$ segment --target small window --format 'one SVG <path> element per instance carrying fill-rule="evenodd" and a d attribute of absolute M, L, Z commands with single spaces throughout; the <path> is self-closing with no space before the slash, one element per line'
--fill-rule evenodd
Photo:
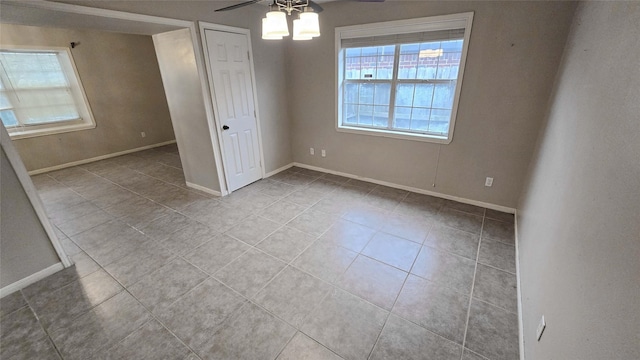
<path fill-rule="evenodd" d="M 70 54 L 69 50 L 64 48 L 30 49 L 3 47 L 0 51 L 0 117 L 12 138 L 21 138 L 95 128 L 95 123 Z"/>
<path fill-rule="evenodd" d="M 452 139 L 473 13 L 460 14 L 336 28 L 337 68 L 337 130 L 341 131 L 443 143 L 449 143 Z"/>

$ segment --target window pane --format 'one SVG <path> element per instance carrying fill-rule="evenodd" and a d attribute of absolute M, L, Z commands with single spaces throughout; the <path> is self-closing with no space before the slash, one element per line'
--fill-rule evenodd
<path fill-rule="evenodd" d="M 346 124 L 357 124 L 357 105 L 353 104 L 345 104 L 343 108 L 343 122 Z"/>
<path fill-rule="evenodd" d="M 414 84 L 399 84 L 397 87 L 395 103 L 396 106 L 412 106 L 413 104 L 414 88 Z"/>
<path fill-rule="evenodd" d="M 345 79 L 359 79 L 361 70 L 360 57 L 355 57 L 357 58 L 345 58 Z"/>
<path fill-rule="evenodd" d="M 433 109 L 431 112 L 429 124 L 429 131 L 432 132 L 444 134 L 448 133 L 450 117 L 451 117 L 451 110 L 441 110 Z"/>
<path fill-rule="evenodd" d="M 12 107 L 10 102 L 6 94 L 2 92 L 0 92 L 0 109 L 5 109 L 10 108 Z"/>
<path fill-rule="evenodd" d="M 451 82 L 447 84 L 436 84 L 435 87 L 433 99 L 433 108 L 447 109 L 452 109 L 455 91 L 455 82 Z"/>
<path fill-rule="evenodd" d="M 392 79 L 393 77 L 394 55 L 388 55 L 390 56 L 384 55 L 386 56 L 378 56 L 377 61 L 378 59 L 377 68 L 376 79 Z"/>
<path fill-rule="evenodd" d="M 374 106 L 374 108 L 373 125 L 377 127 L 383 127 L 387 128 L 389 124 L 389 106 Z"/>
<path fill-rule="evenodd" d="M 422 131 L 428 131 L 430 113 L 430 109 L 422 108 L 413 108 L 411 116 L 411 130 Z"/>
<path fill-rule="evenodd" d="M 361 54 L 360 48 L 347 48 L 345 53 L 346 57 L 359 57 Z"/>
<path fill-rule="evenodd" d="M 415 79 L 417 70 L 418 59 L 418 55 L 417 48 L 415 53 L 407 54 L 402 54 L 402 48 L 407 45 L 401 45 L 401 51 L 400 58 L 398 68 L 398 79 Z"/>
<path fill-rule="evenodd" d="M 394 115 L 394 128 L 399 129 L 410 129 L 411 117 L 411 107 L 396 107 Z"/>
<path fill-rule="evenodd" d="M 427 107 L 431 107 L 432 100 L 433 96 L 434 86 L 433 84 L 416 84 L 415 89 L 415 93 L 414 97 L 413 106 Z"/>
<path fill-rule="evenodd" d="M 375 93 L 374 104 L 377 105 L 389 105 L 390 100 L 391 88 L 391 84 L 389 83 L 384 83 L 380 84 L 375 84 Z"/>
<path fill-rule="evenodd" d="M 11 127 L 16 126 L 19 124 L 17 119 L 13 110 L 3 110 L 1 111 L 0 112 L 0 117 L 5 127 Z"/>
<path fill-rule="evenodd" d="M 372 126 L 373 124 L 373 108 L 375 107 L 368 105 L 359 105 L 358 112 L 358 123 L 359 125 L 363 125 Z"/>
<path fill-rule="evenodd" d="M 436 77 L 438 79 L 456 79 L 458 74 L 459 66 L 461 58 L 461 52 L 456 52 L 452 53 L 445 53 L 439 57 L 438 61 L 438 65 Z"/>
<path fill-rule="evenodd" d="M 359 103 L 362 104 L 373 104 L 374 102 L 374 84 L 368 83 L 364 84 L 360 84 L 359 95 Z"/>
<path fill-rule="evenodd" d="M 345 87 L 345 92 L 344 96 L 345 102 L 350 103 L 357 103 L 358 101 L 358 84 L 348 83 Z"/>

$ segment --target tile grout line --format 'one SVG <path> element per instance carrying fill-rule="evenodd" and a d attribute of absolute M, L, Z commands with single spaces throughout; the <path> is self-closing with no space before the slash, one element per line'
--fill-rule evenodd
<path fill-rule="evenodd" d="M 486 210 L 485 208 L 482 219 L 482 224 L 479 236 L 478 247 L 477 249 L 475 265 L 473 279 L 471 287 L 471 291 L 469 297 L 469 303 L 467 312 L 464 332 L 462 344 L 462 350 L 460 359 L 463 360 L 465 349 L 467 335 L 470 317 L 471 307 L 473 299 L 473 295 L 479 260 L 480 249 L 482 244 L 482 238 L 484 227 Z"/>

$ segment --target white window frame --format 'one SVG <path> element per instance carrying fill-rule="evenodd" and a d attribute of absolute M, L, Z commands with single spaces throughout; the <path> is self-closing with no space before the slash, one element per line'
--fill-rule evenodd
<path fill-rule="evenodd" d="M 448 144 L 453 140 L 453 136 L 467 55 L 474 12 L 467 12 L 455 14 L 376 23 L 341 27 L 335 28 L 335 66 L 336 72 L 335 76 L 336 104 L 335 108 L 336 124 L 336 130 L 340 132 L 396 138 L 409 140 Z M 449 130 L 447 136 L 440 136 L 432 134 L 422 134 L 397 130 L 368 128 L 346 125 L 342 125 L 342 118 L 344 75 L 344 50 L 341 46 L 341 40 L 377 36 L 391 35 L 455 29 L 461 29 L 465 28 L 460 65 L 451 115 Z M 396 90 L 392 87 L 391 92 Z"/>
<path fill-rule="evenodd" d="M 7 127 L 7 131 L 12 139 L 18 139 L 49 135 L 68 132 L 91 129 L 97 127 L 95 121 L 71 52 L 69 48 L 63 47 L 39 46 L 15 46 L 2 44 L 0 48 L 4 50 L 15 51 L 42 52 L 50 52 L 58 54 L 58 59 L 69 84 L 71 89 L 80 118 L 78 119 L 53 122 L 49 123 L 26 126 Z M 0 74 L 4 78 L 5 74 Z"/>

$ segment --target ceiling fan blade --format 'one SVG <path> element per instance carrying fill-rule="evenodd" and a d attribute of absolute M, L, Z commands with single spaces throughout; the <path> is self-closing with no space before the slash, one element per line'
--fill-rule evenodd
<path fill-rule="evenodd" d="M 323 11 L 324 9 L 318 4 L 313 1 L 309 0 L 309 6 L 315 13 L 319 13 Z"/>
<path fill-rule="evenodd" d="M 215 10 L 215 12 L 232 10 L 246 6 L 254 4 L 262 0 L 250 0 L 244 2 L 226 7 Z"/>

